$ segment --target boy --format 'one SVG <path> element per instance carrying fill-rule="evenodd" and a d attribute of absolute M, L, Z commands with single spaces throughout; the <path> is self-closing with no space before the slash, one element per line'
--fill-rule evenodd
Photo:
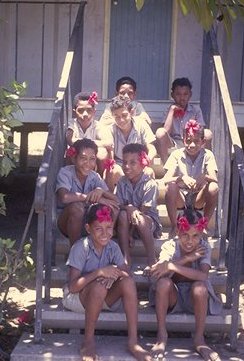
<path fill-rule="evenodd" d="M 145 111 L 141 103 L 140 103 L 135 100 L 136 96 L 136 92 L 137 86 L 135 80 L 128 76 L 125 76 L 117 80 L 116 85 L 116 95 L 129 99 L 133 102 L 133 114 L 134 116 L 138 116 L 138 119 L 145 121 L 150 125 L 151 124 L 151 120 L 149 116 Z M 106 108 L 100 119 L 100 123 L 104 125 L 109 125 L 114 123 L 114 119 L 111 112 L 110 108 L 111 106 L 111 102 Z"/>
<path fill-rule="evenodd" d="M 94 141 L 84 138 L 84 139 L 76 141 L 69 150 L 72 156 L 73 165 L 69 165 L 61 168 L 57 176 L 56 192 L 57 194 L 59 207 L 59 214 L 57 222 L 59 228 L 62 233 L 69 238 L 71 246 L 79 237 L 80 239 L 84 224 L 83 222 L 87 205 L 91 203 L 99 202 L 106 205 L 110 205 L 116 213 L 118 206 L 118 202 L 116 196 L 109 192 L 107 186 L 98 173 L 93 170 L 96 164 L 96 157 L 98 148 Z"/>
<path fill-rule="evenodd" d="M 68 124 L 68 128 L 66 132 L 66 140 L 68 145 L 72 146 L 75 141 L 80 139 L 87 138 L 93 140 L 96 144 L 98 146 L 97 163 L 99 173 L 102 174 L 102 166 L 103 160 L 107 158 L 107 153 L 106 144 L 102 139 L 107 139 L 103 129 L 103 136 L 101 133 L 101 128 L 99 122 L 94 119 L 95 114 L 96 110 L 95 107 L 98 101 L 96 92 L 89 94 L 81 92 L 75 95 L 73 103 L 73 112 L 75 113 L 75 117 L 70 120 Z"/>
<path fill-rule="evenodd" d="M 163 178 L 166 188 L 165 201 L 172 228 L 171 227 L 170 236 L 174 236 L 176 232 L 176 218 L 177 210 L 187 206 L 191 206 L 198 209 L 203 208 L 204 215 L 209 221 L 217 204 L 218 192 L 217 167 L 214 155 L 210 150 L 204 148 L 205 142 L 203 127 L 194 120 L 190 120 L 186 125 L 183 134 L 184 148 L 173 151 L 164 166 L 166 173 Z"/>
<path fill-rule="evenodd" d="M 137 119 L 133 117 L 133 105 L 130 100 L 117 96 L 112 99 L 111 106 L 111 112 L 116 122 L 110 126 L 108 130 L 109 134 L 109 137 L 106 142 L 110 144 L 113 150 L 113 156 L 116 163 L 110 170 L 105 172 L 105 180 L 110 190 L 113 191 L 118 180 L 123 174 L 121 166 L 122 164 L 122 150 L 125 145 L 131 143 L 138 143 L 147 146 L 149 159 L 152 160 L 156 155 L 156 149 L 153 144 L 156 138 L 147 122 L 141 122 Z M 145 171 L 152 175 L 152 169 L 147 167 Z"/>
<path fill-rule="evenodd" d="M 154 234 L 158 234 L 161 230 L 157 208 L 157 202 L 158 190 L 156 181 L 143 172 L 144 167 L 148 165 L 147 150 L 145 146 L 141 144 L 127 144 L 123 149 L 123 162 L 122 166 L 124 174 L 119 180 L 115 191 L 120 203 L 120 212 L 118 218 L 118 225 L 117 229 L 118 239 L 121 249 L 125 257 L 126 264 L 131 267 L 131 262 L 130 249 L 133 245 L 133 238 L 135 232 L 139 235 L 145 247 L 149 266 L 155 263 Z"/>
<path fill-rule="evenodd" d="M 195 317 L 195 326 L 194 345 L 196 350 L 204 360 L 211 361 L 220 361 L 218 354 L 215 352 L 205 343 L 204 336 L 205 323 L 207 314 L 220 314 L 222 311 L 222 305 L 220 300 L 215 294 L 212 286 L 208 278 L 208 274 L 211 267 L 211 249 L 207 242 L 202 239 L 203 231 L 207 223 L 200 213 L 190 209 L 186 209 L 178 216 L 178 234 L 179 238 L 175 241 L 171 240 L 163 244 L 158 262 L 151 267 L 150 275 L 156 280 L 151 289 L 151 300 L 153 305 L 155 301 L 157 319 L 158 325 L 157 342 L 152 349 L 153 357 L 163 359 L 167 339 L 166 318 L 167 312 L 174 313 L 194 313 Z M 153 300 L 154 292 L 155 290 L 155 300 Z"/>
<path fill-rule="evenodd" d="M 84 341 L 81 350 L 81 354 L 82 360 L 90 361 L 98 359 L 96 353 L 94 332 L 97 320 L 102 310 L 116 311 L 120 307 L 121 299 L 123 304 L 126 315 L 128 327 L 128 348 L 137 361 L 150 361 L 151 359 L 147 351 L 142 348 L 137 342 L 137 295 L 135 283 L 132 277 L 129 276 L 128 269 L 124 262 L 124 258 L 118 245 L 112 239 L 114 221 L 110 208 L 98 203 L 90 206 L 87 212 L 86 223 L 86 228 L 88 236 L 77 241 L 71 248 L 67 263 L 69 267 L 69 280 L 68 284 L 64 289 L 63 305 L 71 311 L 85 313 L 85 326 Z"/>
<path fill-rule="evenodd" d="M 164 164 L 168 157 L 168 152 L 170 148 L 174 147 L 179 148 L 183 146 L 183 130 L 188 120 L 195 119 L 200 125 L 205 126 L 205 122 L 204 122 L 201 109 L 196 107 L 189 103 L 190 99 L 192 95 L 192 85 L 188 78 L 177 78 L 172 82 L 171 96 L 175 102 L 170 106 L 163 127 L 158 129 L 156 133 L 157 143 L 157 147 L 158 153 Z M 212 134 L 209 129 L 205 129 L 205 136 L 206 142 L 205 147 L 211 150 L 211 144 Z"/>

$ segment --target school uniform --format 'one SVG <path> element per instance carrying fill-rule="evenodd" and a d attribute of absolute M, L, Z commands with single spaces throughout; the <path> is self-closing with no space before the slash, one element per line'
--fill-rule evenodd
<path fill-rule="evenodd" d="M 132 185 L 130 181 L 127 177 L 123 176 L 119 179 L 116 190 L 116 194 L 118 198 L 121 205 L 126 205 L 131 204 L 139 209 L 143 206 L 147 207 L 147 210 L 142 213 L 152 218 L 153 222 L 153 231 L 155 234 L 161 232 L 162 227 L 160 223 L 157 207 L 158 189 L 156 181 L 147 175 L 143 173 L 141 177 L 137 183 Z"/>
<path fill-rule="evenodd" d="M 175 283 L 178 293 L 177 302 L 173 309 L 169 313 L 180 313 L 184 312 L 189 313 L 194 313 L 193 307 L 190 294 L 193 281 L 187 282 L 179 282 Z M 179 240 L 169 240 L 162 245 L 159 260 L 163 262 L 166 261 L 171 261 L 173 262 L 178 260 L 182 257 Z M 215 293 L 212 284 L 208 278 L 205 282 L 208 292 L 209 296 L 208 303 L 208 314 L 214 315 L 221 314 L 222 310 L 222 304 L 221 300 L 217 297 Z M 191 268 L 198 270 L 200 270 L 200 266 L 203 264 L 208 264 L 211 268 L 211 248 L 207 241 L 201 239 L 199 244 L 205 248 L 205 255 L 196 260 L 192 262 Z M 155 285 L 153 285 L 150 291 L 150 301 L 151 305 L 155 305 Z M 169 276 L 173 281 L 174 272 L 170 272 Z"/>
<path fill-rule="evenodd" d="M 205 127 L 205 123 L 203 117 L 200 107 L 197 107 L 192 104 L 188 103 L 187 108 L 185 110 L 184 116 L 180 118 L 173 118 L 172 127 L 169 135 L 171 139 L 173 144 L 178 148 L 183 147 L 183 131 L 187 122 L 191 119 L 195 119 L 201 126 Z M 169 107 L 166 113 L 165 113 L 163 118 L 166 119 L 167 116 L 170 108 Z"/>
<path fill-rule="evenodd" d="M 99 174 L 92 170 L 88 174 L 84 184 L 82 185 L 77 177 L 75 169 L 75 165 L 67 165 L 69 166 L 62 167 L 59 172 L 57 176 L 56 189 L 56 193 L 60 188 L 64 188 L 69 191 L 74 193 L 77 192 L 87 194 L 93 190 L 99 187 L 108 192 L 108 187 L 104 181 Z M 65 205 L 59 203 L 59 208 L 63 208 Z"/>
<path fill-rule="evenodd" d="M 149 144 L 154 142 L 156 138 L 149 125 L 145 121 L 141 121 L 140 116 L 132 118 L 132 128 L 128 137 L 128 139 L 125 139 L 124 135 L 119 127 L 115 124 L 111 125 L 108 129 L 109 135 L 109 141 L 114 147 L 114 158 L 117 164 L 122 165 L 122 161 L 123 157 L 122 151 L 124 146 L 131 143 L 137 143 L 145 145 Z"/>
<path fill-rule="evenodd" d="M 92 240 L 89 236 L 76 241 L 73 245 L 70 251 L 66 265 L 76 268 L 80 271 L 80 276 L 83 276 L 96 270 L 110 265 L 114 265 L 120 267 L 125 263 L 124 258 L 118 244 L 111 240 L 108 243 L 103 249 L 101 255 L 97 252 Z M 72 311 L 77 312 L 84 312 L 84 308 L 80 301 L 79 297 L 79 293 L 70 293 L 67 284 L 64 288 L 64 292 L 63 303 L 64 307 Z M 104 303 L 103 309 L 113 311 L 117 309 L 121 304 L 121 299 L 110 307 Z"/>
<path fill-rule="evenodd" d="M 71 129 L 73 132 L 72 140 L 74 144 L 74 142 L 80 139 L 84 139 L 85 138 L 90 139 L 94 141 L 96 140 L 100 140 L 100 136 L 99 129 L 100 127 L 99 122 L 93 119 L 90 125 L 84 132 L 80 125 L 77 119 L 78 118 L 72 118 L 71 120 L 70 118 L 68 125 L 68 129 Z"/>

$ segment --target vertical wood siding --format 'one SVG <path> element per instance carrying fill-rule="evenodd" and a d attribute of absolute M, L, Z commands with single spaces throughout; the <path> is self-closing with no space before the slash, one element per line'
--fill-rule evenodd
<path fill-rule="evenodd" d="M 140 12 L 136 11 L 134 0 L 119 0 L 117 5 L 111 5 L 111 24 L 110 45 L 109 68 L 109 97 L 113 96 L 115 89 L 115 83 L 118 78 L 125 75 L 132 76 L 136 81 L 138 85 L 138 98 L 143 99 L 164 99 L 168 97 L 169 72 L 171 32 L 171 24 L 172 0 L 146 0 L 144 6 Z"/>
<path fill-rule="evenodd" d="M 0 3 L 0 42 L 1 46 L 0 59 L 0 84 L 8 85 L 14 79 L 28 82 L 27 96 L 34 97 L 52 97 L 55 95 L 61 70 L 66 52 L 69 38 L 78 7 L 76 4 L 38 4 L 34 1 L 29 4 L 24 3 L 12 4 Z"/>

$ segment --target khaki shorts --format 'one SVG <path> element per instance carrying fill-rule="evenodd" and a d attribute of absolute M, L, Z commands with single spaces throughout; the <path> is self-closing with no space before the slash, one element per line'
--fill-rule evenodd
<path fill-rule="evenodd" d="M 85 309 L 81 302 L 79 297 L 79 293 L 70 293 L 68 289 L 68 286 L 65 286 L 63 290 L 63 298 L 62 303 L 65 308 L 71 311 L 78 313 L 85 313 Z M 121 304 L 121 299 L 120 299 L 114 303 L 111 307 L 106 304 L 106 302 L 105 301 L 101 310 L 114 312 L 120 308 Z"/>

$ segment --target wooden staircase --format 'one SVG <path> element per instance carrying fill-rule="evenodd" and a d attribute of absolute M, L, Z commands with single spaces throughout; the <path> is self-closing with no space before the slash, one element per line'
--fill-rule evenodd
<path fill-rule="evenodd" d="M 84 314 L 78 314 L 65 309 L 62 305 L 62 288 L 67 279 L 67 268 L 65 265 L 69 250 L 69 241 L 56 230 L 56 241 L 55 264 L 52 268 L 51 277 L 51 286 L 55 289 L 54 294 L 49 303 L 43 304 L 42 321 L 44 328 L 65 329 L 75 330 L 84 328 Z M 133 276 L 137 285 L 138 293 L 138 303 L 139 315 L 138 330 L 147 331 L 156 331 L 157 325 L 155 311 L 149 304 L 148 297 L 148 292 L 150 284 L 149 280 L 143 276 L 143 270 L 146 265 L 146 256 L 144 247 L 141 240 L 136 240 L 134 248 L 132 249 L 133 265 Z M 226 271 L 217 271 L 217 266 L 219 254 L 219 240 L 213 237 L 209 237 L 209 243 L 212 249 L 212 260 L 213 268 L 210 273 L 210 277 L 216 292 L 224 296 L 226 284 Z M 97 325 L 97 329 L 104 330 L 126 330 L 127 328 L 125 315 L 122 308 L 119 312 L 112 313 L 103 311 L 100 315 Z M 169 331 L 194 331 L 194 316 L 186 314 L 167 315 L 167 326 Z M 158 208 L 161 222 L 163 226 L 163 232 L 160 238 L 155 240 L 155 246 L 156 254 L 159 255 L 162 244 L 168 239 L 168 231 L 170 223 L 164 201 L 164 190 L 161 188 Z M 231 324 L 231 315 L 225 310 L 222 316 L 207 316 L 206 331 L 213 332 L 228 332 Z M 212 231 L 215 227 L 214 216 L 211 225 Z M 58 293 L 60 297 L 56 297 Z"/>

